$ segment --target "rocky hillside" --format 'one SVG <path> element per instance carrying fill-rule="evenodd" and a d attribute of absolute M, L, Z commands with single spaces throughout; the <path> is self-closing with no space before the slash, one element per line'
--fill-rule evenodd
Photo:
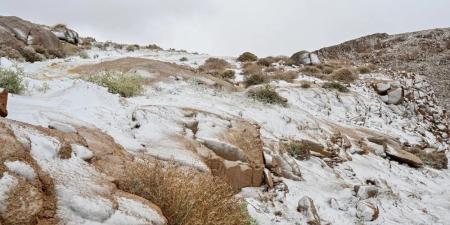
<path fill-rule="evenodd" d="M 326 59 L 334 59 L 345 60 L 356 63 L 370 63 L 394 70 L 403 70 L 416 73 L 427 77 L 432 85 L 441 105 L 450 110 L 450 32 L 450 28 L 443 28 L 402 34 L 390 35 L 385 33 L 379 34 L 375 34 L 345 42 L 339 45 L 323 48 L 317 51 L 318 55 Z"/>
<path fill-rule="evenodd" d="M 302 51 L 291 57 L 269 57 L 261 59 L 249 52 L 237 57 L 218 57 L 179 50 L 163 50 L 154 45 L 143 46 L 91 41 L 89 45 L 84 42 L 70 43 L 86 53 L 31 62 L 9 57 L 0 57 L 0 194 L 0 224 L 49 224 L 182 225 L 365 224 L 448 224 L 450 172 L 448 168 L 450 133 L 448 117 L 425 74 L 359 66 L 357 59 L 353 64 L 339 61 L 325 62 L 315 54 Z M 60 35 L 53 29 L 52 34 L 66 44 L 70 35 Z M 14 22 L 3 26 L 14 31 Z M 15 45 L 3 44 L 11 49 Z"/>

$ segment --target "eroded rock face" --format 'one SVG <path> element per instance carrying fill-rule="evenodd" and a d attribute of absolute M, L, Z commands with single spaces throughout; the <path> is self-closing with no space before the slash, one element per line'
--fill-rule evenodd
<path fill-rule="evenodd" d="M 316 53 L 311 53 L 307 51 L 301 51 L 292 55 L 291 58 L 297 66 L 298 65 L 314 65 L 319 64 L 321 63 L 319 58 Z"/>
<path fill-rule="evenodd" d="M 299 200 L 297 208 L 297 211 L 301 212 L 305 217 L 308 225 L 319 225 L 321 224 L 319 214 L 318 216 L 317 210 L 312 199 L 306 196 L 304 196 Z"/>
<path fill-rule="evenodd" d="M 72 44 L 77 45 L 82 42 L 81 41 L 81 40 L 78 33 L 75 31 L 66 27 L 65 25 L 56 25 L 58 26 L 54 26 L 51 30 L 53 34 L 61 40 Z"/>
<path fill-rule="evenodd" d="M 0 116 L 2 117 L 6 117 L 8 114 L 7 108 L 8 96 L 8 91 L 6 89 L 0 88 Z"/>

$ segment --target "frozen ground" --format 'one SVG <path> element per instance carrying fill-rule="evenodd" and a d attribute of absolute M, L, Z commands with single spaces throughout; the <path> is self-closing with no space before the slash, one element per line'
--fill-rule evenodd
<path fill-rule="evenodd" d="M 303 179 L 299 181 L 281 178 L 286 188 L 279 185 L 267 192 L 266 187 L 244 189 L 239 195 L 246 198 L 250 215 L 261 225 L 278 224 L 306 224 L 305 216 L 297 211 L 297 202 L 306 195 L 313 199 L 323 224 L 450 224 L 450 174 L 448 169 L 438 170 L 427 167 L 417 169 L 371 154 L 363 155 L 357 154 L 357 139 L 377 135 L 387 135 L 403 143 L 418 144 L 425 138 L 438 149 L 447 149 L 448 145 L 437 142 L 434 134 L 426 130 L 430 125 L 422 119 L 400 113 L 408 110 L 402 106 L 389 106 L 383 103 L 376 94 L 363 80 L 375 78 L 389 78 L 385 74 L 371 74 L 351 87 L 351 93 L 343 94 L 314 85 L 307 89 L 301 88 L 299 83 L 272 82 L 278 93 L 288 99 L 288 107 L 263 104 L 247 97 L 245 92 L 231 92 L 211 88 L 188 79 L 157 83 L 147 88 L 144 95 L 127 99 L 108 93 L 106 89 L 79 79 L 67 71 L 72 67 L 83 64 L 100 62 L 129 56 L 153 59 L 198 67 L 210 56 L 179 52 L 142 50 L 133 52 L 90 50 L 90 60 L 77 57 L 33 63 L 19 63 L 26 73 L 27 93 L 23 95 L 10 95 L 8 110 L 10 119 L 16 120 L 46 127 L 53 123 L 71 124 L 97 127 L 113 137 L 119 144 L 132 153 L 145 153 L 164 160 L 174 160 L 204 171 L 209 169 L 197 155 L 189 151 L 175 137 L 182 134 L 188 136 L 179 124 L 188 122 L 183 115 L 183 109 L 189 108 L 228 118 L 239 118 L 261 125 L 261 136 L 266 148 L 270 149 L 281 139 L 306 139 L 327 145 L 334 134 L 339 132 L 348 136 L 354 146 L 341 153 L 346 160 L 331 168 L 322 158 L 314 157 L 306 161 L 293 161 L 300 169 Z M 86 174 L 96 174 L 81 160 L 75 159 L 69 164 L 60 168 L 56 162 L 46 162 L 47 170 L 53 173 L 84 173 L 79 168 L 86 170 Z M 62 217 L 75 224 L 79 220 L 68 215 L 66 199 L 77 195 L 79 183 L 59 189 L 59 206 Z M 364 221 L 357 216 L 357 204 L 367 201 L 379 208 L 379 218 L 372 222 Z M 211 128 L 200 129 L 199 135 L 204 138 L 215 137 L 224 122 L 212 116 L 199 117 L 200 125 L 216 124 Z M 353 186 L 374 183 L 380 189 L 377 198 L 363 199 L 355 194 Z M 103 199 L 92 200 L 93 209 L 82 209 L 87 199 L 78 199 L 80 210 L 108 210 L 110 203 Z M 124 198 L 117 197 L 120 207 L 139 211 L 140 203 Z M 98 211 L 95 216 L 108 218 L 121 225 L 120 215 L 105 211 Z M 15 182 L 4 174 L 0 184 L 0 192 Z M 20 169 L 29 176 L 34 175 L 26 167 L 10 162 L 9 166 Z M 46 139 L 36 142 L 48 147 L 47 152 L 51 154 L 53 143 Z M 301 75 L 297 80 L 316 80 L 319 85 L 323 81 Z M 34 158 L 45 161 L 48 155 L 42 153 Z M 2 58 L 2 67 L 13 66 Z M 27 137 L 42 139 L 35 134 L 26 134 Z M 232 58 L 225 58 L 234 65 L 239 66 Z M 135 130 L 136 120 L 136 116 L 141 128 Z M 189 58 L 185 63 L 178 60 L 183 57 Z M 152 215 L 144 215 L 140 217 L 150 219 Z"/>

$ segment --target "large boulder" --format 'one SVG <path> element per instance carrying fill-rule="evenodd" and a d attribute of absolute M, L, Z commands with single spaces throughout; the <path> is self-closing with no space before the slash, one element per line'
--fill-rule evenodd
<path fill-rule="evenodd" d="M 291 58 L 296 65 L 316 65 L 321 63 L 319 58 L 316 53 L 311 53 L 307 51 L 301 51 L 292 55 Z"/>
<path fill-rule="evenodd" d="M 15 58 L 20 57 L 32 62 L 44 58 L 43 56 L 50 57 L 62 57 L 64 54 L 60 40 L 51 32 L 49 28 L 23 20 L 17 17 L 7 16 L 0 16 L 0 57 L 5 56 Z M 29 49 L 33 47 L 33 51 Z"/>
<path fill-rule="evenodd" d="M 7 106 L 8 97 L 8 93 L 7 89 L 1 88 L 0 89 L 0 116 L 2 117 L 6 117 L 8 115 Z"/>
<path fill-rule="evenodd" d="M 360 219 L 364 221 L 372 221 L 376 220 L 379 216 L 379 210 L 377 206 L 369 201 L 359 201 L 356 208 L 356 216 Z"/>

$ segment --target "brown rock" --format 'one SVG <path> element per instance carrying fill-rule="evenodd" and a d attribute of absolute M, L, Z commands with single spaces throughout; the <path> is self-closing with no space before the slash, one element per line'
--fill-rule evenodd
<path fill-rule="evenodd" d="M 0 88 L 0 116 L 2 117 L 6 117 L 8 115 L 7 106 L 8 97 L 8 93 L 7 89 Z"/>
<path fill-rule="evenodd" d="M 392 159 L 401 163 L 405 163 L 412 167 L 419 168 L 423 166 L 423 162 L 420 158 L 413 154 L 401 149 L 393 149 L 393 148 L 389 146 L 385 149 L 386 151 L 386 155 L 387 155 Z"/>

